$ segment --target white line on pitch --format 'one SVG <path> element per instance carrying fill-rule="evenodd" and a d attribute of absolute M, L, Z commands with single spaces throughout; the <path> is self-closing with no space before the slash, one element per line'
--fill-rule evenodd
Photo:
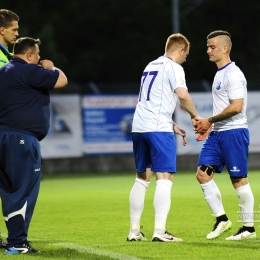
<path fill-rule="evenodd" d="M 123 260 L 145 260 L 145 259 L 121 254 L 115 253 L 112 252 L 99 250 L 92 247 L 88 247 L 82 246 L 76 244 L 70 243 L 56 243 L 52 244 L 55 245 L 68 248 L 77 250 L 84 253 L 91 253 L 97 255 L 103 256 L 107 256 L 114 259 Z"/>

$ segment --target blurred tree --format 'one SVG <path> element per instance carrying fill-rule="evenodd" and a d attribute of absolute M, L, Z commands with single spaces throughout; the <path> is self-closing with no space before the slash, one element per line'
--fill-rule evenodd
<path fill-rule="evenodd" d="M 149 0 L 144 1 L 136 0 L 129 1 L 125 0 L 83 0 L 63 1 L 39 0 L 35 1 L 25 0 L 21 1 L 11 0 L 1 0 L 1 8 L 11 9 L 20 16 L 20 37 L 29 36 L 42 39 L 41 57 L 53 60 L 56 65 L 65 71 L 70 81 L 83 82 L 92 80 L 96 82 L 129 81 L 139 82 L 140 76 L 146 64 L 164 53 L 165 41 L 172 32 L 172 0 Z M 246 4 L 245 1 L 239 0 L 220 1 L 204 0 L 202 4 L 180 20 L 180 31 L 191 41 L 191 50 L 187 62 L 183 64 L 186 74 L 187 80 L 206 80 L 211 83 L 216 70 L 215 64 L 210 64 L 206 51 L 206 36 L 213 30 L 221 29 L 229 31 L 232 36 L 233 45 L 231 57 L 244 72 L 247 79 L 257 79 L 260 67 L 258 46 L 260 41 L 260 37 L 257 31 L 259 24 L 259 19 L 260 4 L 259 0 L 250 0 L 250 4 Z M 180 14 L 187 6 L 192 1 L 180 0 Z"/>
<path fill-rule="evenodd" d="M 107 0 L 76 0 L 69 2 L 60 1 L 40 0 L 32 2 L 28 0 L 19 1 L 1 0 L 1 5 L 16 12 L 20 17 L 20 37 L 25 36 L 38 37 L 42 40 L 41 53 L 42 58 L 46 58 L 50 57 L 56 64 L 65 70 L 70 80 L 84 82 L 88 80 L 103 81 L 118 81 L 139 80 L 142 69 L 149 60 L 163 54 L 165 41 L 166 37 L 171 33 L 170 24 L 171 14 L 169 6 L 170 0 L 153 1 L 145 2 L 137 0 L 129 1 L 115 0 L 111 1 Z M 164 36 L 158 35 L 158 32 Z"/>
<path fill-rule="evenodd" d="M 257 29 L 260 24 L 259 12 L 260 10 L 260 2 L 257 0 L 251 0 L 249 5 L 245 1 L 239 0 L 219 1 L 217 2 L 209 0 L 200 5 L 194 12 L 190 13 L 188 17 L 182 21 L 182 33 L 186 35 L 192 43 L 191 54 L 187 63 L 187 70 L 186 70 L 188 78 L 197 79 L 206 79 L 211 82 L 216 71 L 216 65 L 208 63 L 208 57 L 206 53 L 206 37 L 211 31 L 218 30 L 225 30 L 231 33 L 231 36 L 233 45 L 231 53 L 231 58 L 243 71 L 247 79 L 258 79 L 258 72 L 260 68 L 258 48 L 260 37 L 257 33 Z M 193 73 L 192 70 L 191 65 L 193 68 Z"/>

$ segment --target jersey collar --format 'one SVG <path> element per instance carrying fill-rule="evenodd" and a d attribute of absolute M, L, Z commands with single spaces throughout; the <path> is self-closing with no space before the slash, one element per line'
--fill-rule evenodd
<path fill-rule="evenodd" d="M 7 50 L 6 46 L 4 46 L 1 42 L 0 44 L 1 48 L 5 50 L 6 53 L 9 53 L 8 48 Z"/>
<path fill-rule="evenodd" d="M 20 58 L 14 57 L 11 59 L 11 62 L 18 62 L 26 64 L 29 64 L 24 60 Z"/>
<path fill-rule="evenodd" d="M 225 68 L 233 62 L 229 62 L 229 63 L 222 67 L 217 70 L 219 71 Z"/>
<path fill-rule="evenodd" d="M 164 55 L 161 57 L 165 57 L 171 60 L 173 59 L 168 56 L 164 56 Z"/>

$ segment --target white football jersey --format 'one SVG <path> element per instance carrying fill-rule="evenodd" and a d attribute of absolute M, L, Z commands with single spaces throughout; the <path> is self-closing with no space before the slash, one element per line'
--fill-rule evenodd
<path fill-rule="evenodd" d="M 175 109 L 178 98 L 174 91 L 179 87 L 187 88 L 185 78 L 185 74 L 182 66 L 172 61 L 169 57 L 162 56 L 147 65 L 142 75 L 141 84 L 138 101 L 135 111 L 132 126 L 132 132 L 173 132 L 172 120 L 172 116 Z"/>
<path fill-rule="evenodd" d="M 247 82 L 244 75 L 240 69 L 236 66 L 234 62 L 232 62 L 218 70 L 215 76 L 212 88 L 213 102 L 213 115 L 219 114 L 221 112 L 230 105 L 231 100 L 243 98 L 244 100 L 243 108 L 242 112 L 228 119 L 214 123 L 213 128 L 214 131 L 221 131 L 228 130 L 236 128 L 248 128 L 247 123 L 246 111 L 247 105 Z"/>

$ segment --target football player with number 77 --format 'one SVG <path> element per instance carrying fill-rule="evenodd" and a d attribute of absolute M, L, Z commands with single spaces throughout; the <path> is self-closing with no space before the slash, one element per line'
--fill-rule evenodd
<path fill-rule="evenodd" d="M 172 117 L 178 100 L 182 106 L 190 115 L 191 119 L 199 117 L 187 88 L 186 83 L 184 70 L 181 64 L 186 61 L 190 48 L 190 43 L 184 35 L 177 33 L 168 37 L 165 48 L 165 54 L 147 65 L 142 74 L 140 91 L 137 105 L 135 111 L 132 126 L 132 132 L 133 148 L 136 167 L 136 178 L 130 194 L 130 231 L 126 241 L 135 241 L 146 240 L 146 238 L 140 230 L 140 221 L 144 206 L 145 194 L 150 182 L 151 177 L 154 171 L 156 178 L 156 186 L 153 203 L 155 211 L 154 228 L 152 237 L 152 241 L 167 242 L 178 242 L 183 240 L 166 231 L 166 222 L 171 204 L 171 192 L 174 172 L 176 172 L 176 146 L 174 132 L 183 136 L 183 144 L 186 145 L 186 132 L 172 121 Z"/>

